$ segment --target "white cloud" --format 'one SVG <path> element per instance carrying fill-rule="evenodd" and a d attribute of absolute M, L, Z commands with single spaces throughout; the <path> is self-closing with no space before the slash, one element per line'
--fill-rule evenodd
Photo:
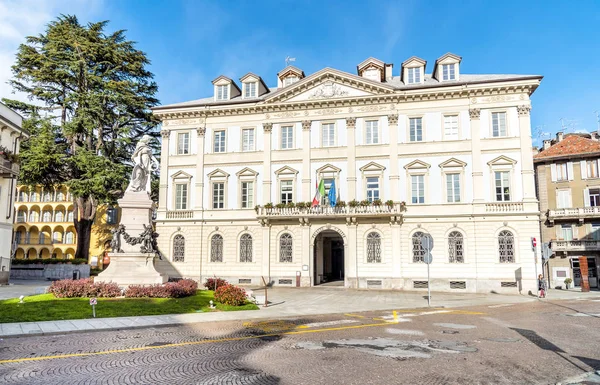
<path fill-rule="evenodd" d="M 72 0 L 68 1 L 56 0 L 0 0 L 0 98 L 6 97 L 26 101 L 26 96 L 21 93 L 14 93 L 7 82 L 12 76 L 11 67 L 14 62 L 19 45 L 25 42 L 27 36 L 36 35 L 43 32 L 47 24 L 61 14 L 75 14 L 83 22 L 98 13 L 102 5 L 102 0 Z"/>

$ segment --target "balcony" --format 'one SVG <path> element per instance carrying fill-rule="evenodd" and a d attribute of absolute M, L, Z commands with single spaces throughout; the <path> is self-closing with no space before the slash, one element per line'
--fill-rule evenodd
<path fill-rule="evenodd" d="M 166 212 L 166 219 L 192 219 L 194 215 L 194 211 L 192 210 L 172 210 Z"/>
<path fill-rule="evenodd" d="M 524 204 L 521 202 L 498 202 L 494 203 L 485 203 L 485 209 L 486 213 L 515 213 L 524 211 Z"/>
<path fill-rule="evenodd" d="M 578 220 L 582 223 L 586 219 L 600 218 L 600 207 L 594 206 L 596 207 L 571 208 L 567 208 L 551 210 L 548 210 L 547 216 L 549 221 L 553 224 L 555 220 Z"/>
<path fill-rule="evenodd" d="M 5 178 L 9 178 L 14 176 L 18 176 L 19 172 L 19 164 L 7 159 L 0 157 L 0 176 Z"/>
<path fill-rule="evenodd" d="M 399 220 L 404 209 L 403 205 L 397 203 L 391 206 L 385 205 L 375 206 L 376 205 L 365 206 L 358 206 L 354 207 L 346 206 L 343 207 L 339 206 L 335 207 L 323 206 L 303 208 L 293 207 L 274 208 L 257 207 L 257 217 L 260 219 L 277 219 L 304 218 L 324 219 L 330 217 L 337 218 L 360 217 L 393 217 L 392 220 Z"/>
<path fill-rule="evenodd" d="M 554 251 L 595 251 L 600 250 L 600 240 L 573 240 L 569 241 L 563 240 L 551 240 L 551 249 Z"/>

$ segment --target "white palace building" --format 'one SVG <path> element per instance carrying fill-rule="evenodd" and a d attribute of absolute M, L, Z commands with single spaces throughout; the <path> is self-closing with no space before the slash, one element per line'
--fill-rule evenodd
<path fill-rule="evenodd" d="M 216 276 L 235 284 L 262 285 L 262 278 L 279 286 L 314 286 L 339 280 L 348 288 L 421 290 L 428 286 L 425 239 L 432 239 L 431 290 L 463 292 L 500 292 L 535 291 L 535 260 L 530 238 L 540 238 L 538 202 L 535 193 L 530 120 L 531 96 L 543 77 L 527 75 L 470 75 L 461 72 L 461 57 L 448 53 L 437 59 L 429 73 L 425 60 L 413 56 L 397 67 L 371 57 L 358 65 L 356 75 L 327 67 L 308 76 L 300 69 L 290 65 L 277 74 L 277 87 L 268 87 L 264 78 L 249 72 L 236 81 L 222 75 L 213 80 L 214 96 L 155 108 L 154 113 L 162 120 L 162 148 L 157 232 L 164 259 L 156 266 L 171 277 L 187 277 L 200 280 Z M 327 192 L 314 207 L 311 203 L 321 180 Z M 327 191 L 335 184 L 337 204 L 332 207 Z"/>

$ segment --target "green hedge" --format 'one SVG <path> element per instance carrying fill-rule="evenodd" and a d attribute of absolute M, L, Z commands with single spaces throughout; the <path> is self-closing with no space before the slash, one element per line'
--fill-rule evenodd
<path fill-rule="evenodd" d="M 63 264 L 69 262 L 76 265 L 81 264 L 86 264 L 89 262 L 85 259 L 78 258 L 76 259 L 54 259 L 56 258 L 41 259 L 13 259 L 12 262 L 13 265 L 18 265 L 41 264 Z"/>

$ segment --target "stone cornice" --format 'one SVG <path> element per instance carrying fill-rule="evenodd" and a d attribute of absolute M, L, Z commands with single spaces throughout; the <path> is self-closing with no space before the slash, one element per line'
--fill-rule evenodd
<path fill-rule="evenodd" d="M 173 119 L 186 119 L 254 114 L 264 114 L 288 112 L 295 112 L 299 115 L 305 115 L 323 115 L 314 110 L 324 109 L 329 110 L 335 110 L 363 108 L 379 108 L 390 109 L 384 105 L 412 102 L 468 98 L 472 104 L 493 102 L 494 100 L 503 101 L 523 101 L 523 94 L 530 95 L 539 84 L 539 79 L 524 80 L 456 86 L 451 86 L 409 90 L 398 90 L 388 94 L 351 97 L 338 99 L 310 100 L 285 103 L 270 103 L 260 102 L 256 104 L 217 105 L 154 110 L 154 114 L 162 120 Z M 337 111 L 341 113 L 346 111 Z"/>

